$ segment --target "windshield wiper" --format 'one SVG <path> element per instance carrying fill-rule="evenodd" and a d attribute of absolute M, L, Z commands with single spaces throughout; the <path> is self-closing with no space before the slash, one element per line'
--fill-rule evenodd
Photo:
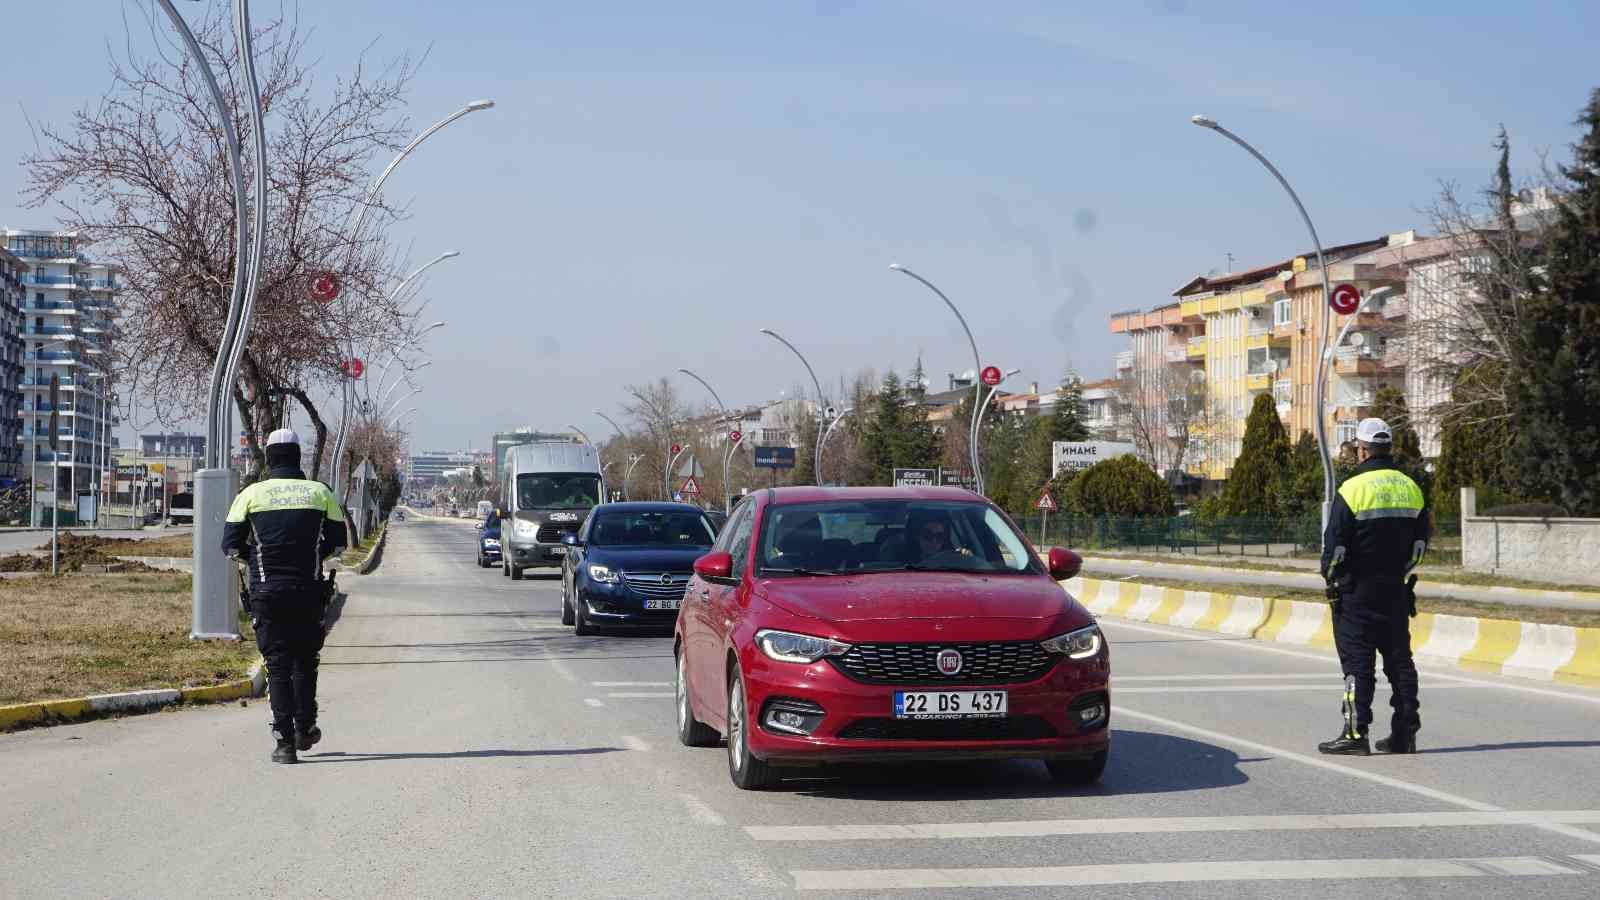
<path fill-rule="evenodd" d="M 970 567 L 961 567 L 950 565 L 926 565 L 918 563 L 905 563 L 900 571 L 954 572 L 975 573 L 983 570 Z"/>
<path fill-rule="evenodd" d="M 846 574 L 838 571 L 824 570 L 816 570 L 798 567 L 789 567 L 787 568 L 762 568 L 762 574 L 794 575 L 824 577 Z"/>

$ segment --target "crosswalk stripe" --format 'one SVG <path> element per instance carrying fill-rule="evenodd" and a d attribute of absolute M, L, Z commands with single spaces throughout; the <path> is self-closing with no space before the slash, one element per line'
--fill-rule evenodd
<path fill-rule="evenodd" d="M 590 684 L 596 687 L 607 687 L 611 688 L 624 687 L 671 687 L 673 683 L 665 681 L 595 681 Z"/>
<path fill-rule="evenodd" d="M 1338 669 L 1335 667 L 1324 673 L 1243 674 L 1199 674 L 1191 675 L 1181 674 L 1169 675 L 1113 676 L 1111 680 L 1112 684 L 1135 682 L 1223 681 L 1273 681 L 1324 680 L 1332 676 L 1338 677 Z"/>
<path fill-rule="evenodd" d="M 1534 811 L 1457 811 L 1315 815 L 1268 815 L 1030 820 L 947 823 L 791 826 L 747 826 L 744 831 L 756 841 L 810 842 L 927 839 L 970 839 L 1078 835 L 1343 830 L 1410 828 L 1517 826 L 1523 825 L 1600 823 L 1600 810 Z"/>
<path fill-rule="evenodd" d="M 1188 685 L 1117 687 L 1114 681 L 1112 687 L 1114 694 L 1229 693 L 1278 692 L 1328 692 L 1330 687 L 1326 684 L 1262 684 L 1240 685 Z M 1430 683 L 1427 687 L 1429 691 L 1445 689 L 1481 689 L 1489 686 L 1448 682 L 1439 684 Z M 1337 693 L 1342 689 L 1335 675 L 1331 675 L 1333 692 Z M 1375 687 L 1379 690 L 1389 690 L 1388 685 L 1380 683 Z"/>
<path fill-rule="evenodd" d="M 617 699 L 647 699 L 674 698 L 673 692 L 613 692 L 606 695 L 608 698 Z"/>
<path fill-rule="evenodd" d="M 798 890 L 842 890 L 865 891 L 953 888 L 1033 887 L 1236 881 L 1402 879 L 1580 875 L 1586 873 L 1538 856 L 1459 859 L 1331 859 L 1200 861 L 1043 867 L 930 869 L 792 870 L 791 874 Z"/>

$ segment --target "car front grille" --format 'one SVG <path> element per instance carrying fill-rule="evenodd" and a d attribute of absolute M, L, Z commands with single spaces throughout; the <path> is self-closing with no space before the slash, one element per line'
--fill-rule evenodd
<path fill-rule="evenodd" d="M 690 577 L 688 573 L 666 573 L 666 582 L 663 581 L 663 573 L 623 573 L 622 578 L 629 589 L 641 595 L 652 598 L 679 599 L 683 596 Z"/>
<path fill-rule="evenodd" d="M 564 535 L 576 533 L 578 529 L 576 525 L 561 526 L 545 524 L 540 526 L 536 533 L 536 541 L 540 543 L 559 543 Z"/>
<path fill-rule="evenodd" d="M 855 680 L 874 683 L 941 684 L 1014 683 L 1034 680 L 1045 674 L 1058 658 L 1043 650 L 1035 641 L 964 643 L 900 643 L 856 644 L 842 656 L 830 657 L 830 661 L 845 674 Z M 962 669 L 955 675 L 940 674 L 936 660 L 939 652 L 946 649 L 958 650 L 962 657 Z"/>
<path fill-rule="evenodd" d="M 1035 715 L 998 718 L 921 720 L 886 718 L 864 718 L 853 721 L 838 733 L 838 737 L 845 740 L 976 741 L 1044 739 L 1057 736 L 1057 731 L 1044 719 Z"/>

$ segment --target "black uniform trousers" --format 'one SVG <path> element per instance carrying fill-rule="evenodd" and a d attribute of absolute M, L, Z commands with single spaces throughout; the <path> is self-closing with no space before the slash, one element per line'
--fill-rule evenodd
<path fill-rule="evenodd" d="M 1420 729 L 1418 674 L 1413 659 L 1409 626 L 1409 602 L 1402 582 L 1358 582 L 1353 592 L 1342 594 L 1339 609 L 1333 620 L 1335 645 L 1344 675 L 1355 680 L 1356 723 L 1361 734 L 1365 736 L 1372 719 L 1372 703 L 1375 691 L 1375 656 L 1382 654 L 1384 674 L 1391 687 L 1391 732 L 1410 736 Z"/>
<path fill-rule="evenodd" d="M 316 693 L 319 657 L 325 638 L 323 621 L 326 608 L 323 592 L 315 587 L 302 590 L 280 591 L 252 596 L 252 620 L 257 645 L 265 661 L 274 731 L 283 739 L 291 737 L 295 731 L 306 732 L 315 726 L 317 717 Z"/>

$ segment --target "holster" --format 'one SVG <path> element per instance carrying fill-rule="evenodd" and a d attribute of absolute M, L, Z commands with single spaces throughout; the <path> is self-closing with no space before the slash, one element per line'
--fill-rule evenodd
<path fill-rule="evenodd" d="M 1410 574 L 1405 583 L 1406 596 L 1408 603 L 1408 611 L 1409 617 L 1415 617 L 1417 614 L 1417 601 L 1415 587 L 1419 577 L 1415 574 Z"/>

